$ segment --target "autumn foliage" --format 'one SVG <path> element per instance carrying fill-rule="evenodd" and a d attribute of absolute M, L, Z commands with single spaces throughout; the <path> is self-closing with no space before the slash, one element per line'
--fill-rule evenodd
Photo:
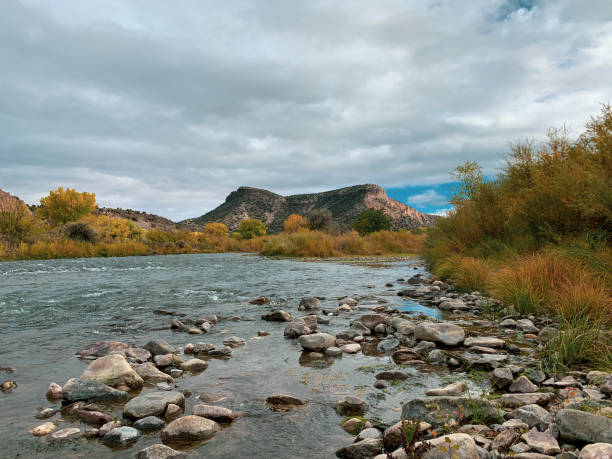
<path fill-rule="evenodd" d="M 293 233 L 307 231 L 308 229 L 308 220 L 302 216 L 297 214 L 292 214 L 283 222 L 283 228 L 286 233 Z"/>
<path fill-rule="evenodd" d="M 41 206 L 38 210 L 39 215 L 55 224 L 65 224 L 69 222 L 75 222 L 89 214 L 97 208 L 95 194 L 84 192 L 78 192 L 72 189 L 60 187 L 56 190 L 50 192 L 48 196 L 41 198 L 40 202 Z"/>

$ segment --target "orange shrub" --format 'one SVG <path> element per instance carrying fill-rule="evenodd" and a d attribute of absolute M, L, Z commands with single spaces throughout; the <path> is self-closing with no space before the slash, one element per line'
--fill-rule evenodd
<path fill-rule="evenodd" d="M 308 223 L 307 219 L 300 215 L 296 214 L 292 214 L 284 221 L 283 225 L 284 231 L 288 233 L 302 232 L 308 230 Z"/>

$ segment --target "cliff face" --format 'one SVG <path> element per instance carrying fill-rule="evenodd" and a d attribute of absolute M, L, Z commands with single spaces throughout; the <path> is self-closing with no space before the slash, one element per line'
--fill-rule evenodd
<path fill-rule="evenodd" d="M 382 209 L 393 221 L 393 229 L 408 228 L 433 225 L 436 220 L 435 216 L 425 214 L 387 196 L 383 188 L 376 185 L 366 184 L 319 193 L 283 196 L 262 189 L 242 187 L 228 195 L 225 202 L 213 210 L 199 217 L 180 222 L 195 229 L 211 222 L 223 222 L 233 231 L 237 229 L 240 222 L 246 218 L 256 218 L 266 223 L 271 233 L 281 231 L 284 220 L 293 213 L 305 216 L 314 209 L 328 209 L 332 214 L 333 218 L 342 229 L 348 229 L 356 217 L 367 208 Z"/>

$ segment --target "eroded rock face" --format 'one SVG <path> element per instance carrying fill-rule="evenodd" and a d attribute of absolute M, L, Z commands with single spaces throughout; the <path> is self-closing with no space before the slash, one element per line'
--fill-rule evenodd
<path fill-rule="evenodd" d="M 415 339 L 439 342 L 448 346 L 455 346 L 463 342 L 465 338 L 465 333 L 462 327 L 453 324 L 445 323 L 422 322 L 415 327 L 414 334 Z"/>
<path fill-rule="evenodd" d="M 195 443 L 212 438 L 220 429 L 219 425 L 215 422 L 209 419 L 193 415 L 188 415 L 172 421 L 162 432 L 162 441 L 167 444 L 188 444 Z"/>
<path fill-rule="evenodd" d="M 299 336 L 298 342 L 303 349 L 310 352 L 323 352 L 330 347 L 335 346 L 335 338 L 331 335 L 324 333 L 314 333 L 314 334 Z"/>
<path fill-rule="evenodd" d="M 115 354 L 111 354 L 97 359 L 90 363 L 83 373 L 80 378 L 83 381 L 97 381 L 110 386 L 125 385 L 132 389 L 136 389 L 142 387 L 144 383 L 143 379 L 136 372 L 129 364 L 123 355 Z"/>
<path fill-rule="evenodd" d="M 123 412 L 123 416 L 129 419 L 141 419 L 149 416 L 164 417 L 168 404 L 173 404 L 184 407 L 184 396 L 180 392 L 170 391 L 159 391 L 157 392 L 152 392 L 137 396 L 128 402 L 124 407 Z"/>
<path fill-rule="evenodd" d="M 576 441 L 591 443 L 612 443 L 612 419 L 586 412 L 572 409 L 562 409 L 557 414 L 556 421 L 560 434 L 561 438 L 569 442 Z"/>

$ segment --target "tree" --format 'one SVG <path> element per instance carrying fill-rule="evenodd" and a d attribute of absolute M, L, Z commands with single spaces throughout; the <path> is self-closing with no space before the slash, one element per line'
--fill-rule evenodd
<path fill-rule="evenodd" d="M 302 232 L 308 229 L 308 220 L 302 216 L 297 214 L 292 214 L 284 221 L 283 226 L 285 232 L 290 233 Z"/>
<path fill-rule="evenodd" d="M 313 209 L 307 216 L 309 228 L 314 231 L 328 231 L 334 227 L 335 225 L 333 220 L 331 211 L 327 209 Z"/>
<path fill-rule="evenodd" d="M 78 192 L 73 189 L 61 187 L 54 191 L 52 190 L 48 196 L 41 198 L 41 206 L 38 211 L 40 216 L 49 220 L 55 224 L 65 224 L 69 222 L 77 221 L 91 213 L 97 208 L 95 194 L 84 192 Z"/>
<path fill-rule="evenodd" d="M 356 218 L 351 227 L 362 235 L 369 233 L 385 230 L 390 230 L 392 220 L 382 210 L 370 209 L 366 209 Z"/>
<path fill-rule="evenodd" d="M 34 233 L 39 225 L 40 221 L 33 216 L 25 204 L 16 200 L 10 199 L 0 200 L 0 237 L 11 244 L 16 244 L 26 239 Z"/>
<path fill-rule="evenodd" d="M 482 170 L 481 166 L 475 161 L 469 161 L 457 167 L 453 173 L 450 176 L 459 182 L 459 187 L 455 191 L 454 195 L 450 198 L 450 203 L 454 205 L 458 205 L 465 201 L 471 200 L 477 192 L 479 188 L 484 182 Z"/>
<path fill-rule="evenodd" d="M 267 231 L 267 228 L 265 224 L 259 220 L 255 219 L 244 219 L 240 224 L 237 232 L 241 235 L 242 239 L 252 239 L 252 238 L 265 235 Z"/>
<path fill-rule="evenodd" d="M 227 225 L 219 222 L 213 222 L 205 225 L 204 229 L 204 233 L 211 236 L 227 236 L 229 231 Z"/>

